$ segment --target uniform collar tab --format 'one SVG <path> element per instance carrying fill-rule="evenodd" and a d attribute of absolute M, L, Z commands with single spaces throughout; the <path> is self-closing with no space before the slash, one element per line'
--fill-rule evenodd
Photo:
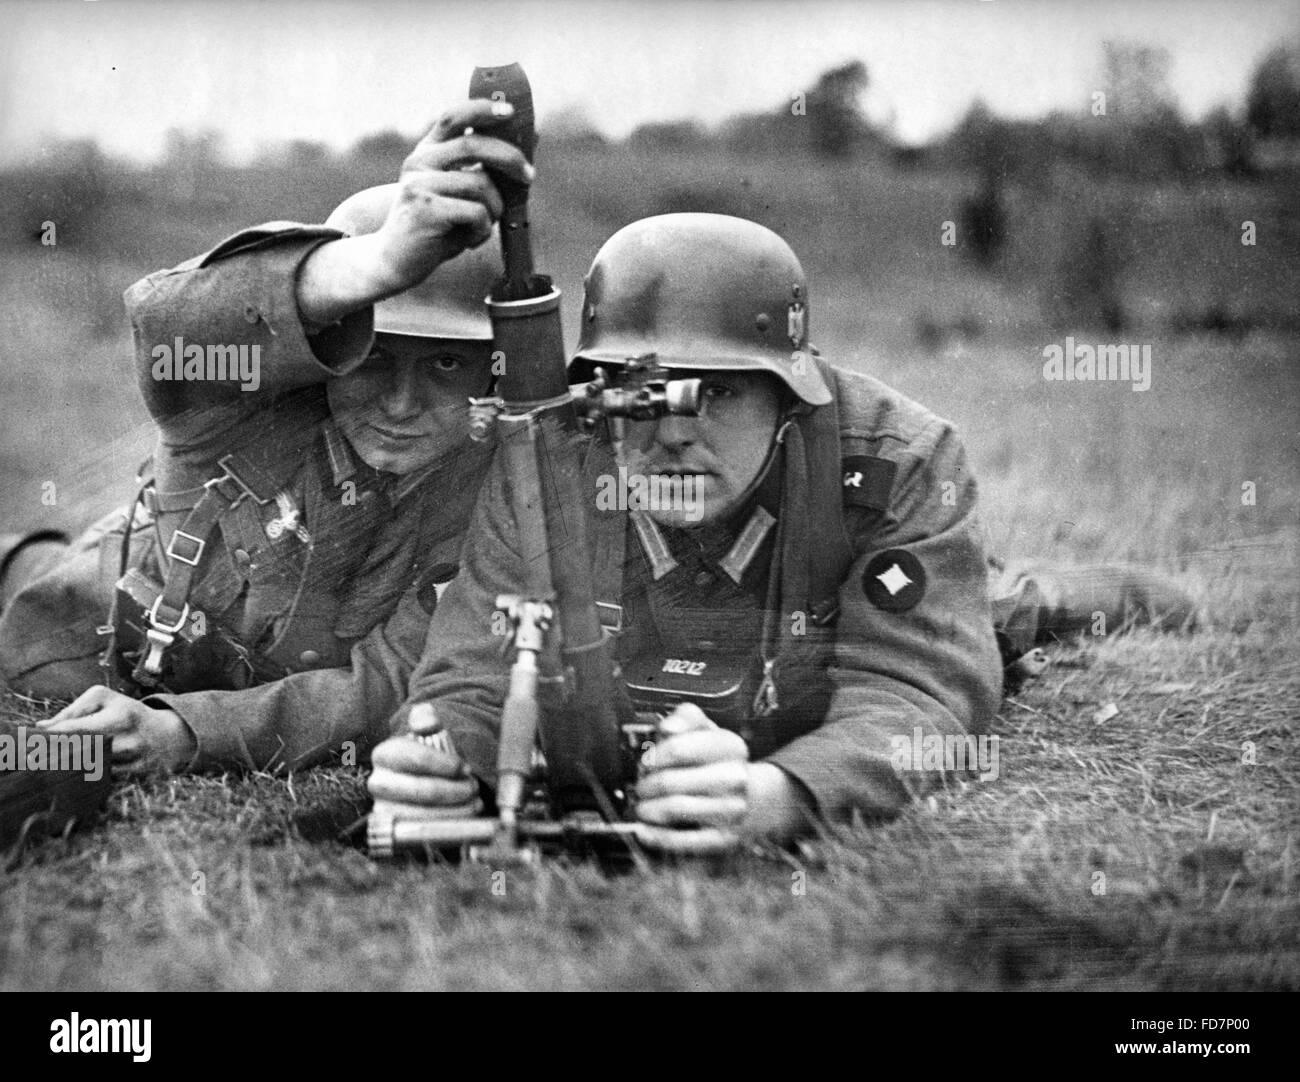
<path fill-rule="evenodd" d="M 764 507 L 760 505 L 754 509 L 745 525 L 726 555 L 719 562 L 719 567 L 738 585 L 776 522 L 776 518 Z"/>
<path fill-rule="evenodd" d="M 643 510 L 633 509 L 628 512 L 644 552 L 650 561 L 653 579 L 657 582 L 678 566 L 678 562 L 673 558 L 668 544 L 658 526 Z"/>
<path fill-rule="evenodd" d="M 322 424 L 322 429 L 335 487 L 342 485 L 345 481 L 355 476 L 357 472 L 357 464 L 347 440 L 332 419 L 327 419 Z"/>

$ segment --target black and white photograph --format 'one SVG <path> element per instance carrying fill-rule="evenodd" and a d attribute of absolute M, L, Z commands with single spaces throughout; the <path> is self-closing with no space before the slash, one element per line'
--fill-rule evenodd
<path fill-rule="evenodd" d="M 0 991 L 43 992 L 23 1039 L 39 1059 L 172 1063 L 190 1001 L 107 996 L 107 992 L 702 991 L 1238 993 L 1300 991 L 1300 7 L 1290 0 L 0 0 Z M 1252 1060 L 1270 1044 L 1259 997 L 1101 997 L 1039 1034 L 1070 1057 Z M 260 1000 L 223 1007 L 253 1026 Z"/>

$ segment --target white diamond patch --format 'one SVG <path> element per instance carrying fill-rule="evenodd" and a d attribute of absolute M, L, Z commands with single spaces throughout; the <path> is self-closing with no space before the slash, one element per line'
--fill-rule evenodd
<path fill-rule="evenodd" d="M 875 577 L 886 588 L 891 596 L 895 596 L 907 586 L 912 584 L 913 580 L 895 563 L 886 571 Z"/>

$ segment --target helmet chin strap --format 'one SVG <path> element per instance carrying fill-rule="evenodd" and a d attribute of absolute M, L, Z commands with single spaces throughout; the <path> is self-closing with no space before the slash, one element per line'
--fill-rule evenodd
<path fill-rule="evenodd" d="M 734 504 L 734 509 L 729 511 L 725 518 L 735 515 L 749 505 L 769 478 L 784 446 L 785 438 L 799 413 L 808 411 L 808 407 L 798 400 L 784 411 L 775 430 L 765 458 L 756 476 L 737 499 Z"/>
<path fill-rule="evenodd" d="M 753 479 L 734 502 L 732 506 L 721 518 L 729 519 L 749 505 L 770 476 L 783 448 L 786 435 L 795 421 L 797 414 L 809 412 L 809 407 L 797 400 L 785 409 L 775 429 L 762 465 Z M 627 466 L 624 441 L 611 432 L 611 446 L 617 466 Z"/>

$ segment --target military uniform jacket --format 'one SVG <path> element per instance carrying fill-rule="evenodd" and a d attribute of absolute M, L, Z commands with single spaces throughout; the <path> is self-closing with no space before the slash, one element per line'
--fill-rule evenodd
<path fill-rule="evenodd" d="M 409 478 L 381 474 L 362 463 L 330 420 L 323 383 L 362 364 L 374 336 L 369 308 L 327 328 L 304 328 L 295 299 L 297 268 L 315 247 L 341 235 L 323 227 L 272 223 L 239 233 L 204 255 L 136 282 L 124 295 L 135 335 L 137 382 L 160 433 L 153 461 L 155 484 L 132 521 L 128 564 L 160 580 L 169 561 L 167 545 L 225 456 L 235 452 L 274 492 L 274 500 L 244 500 L 224 515 L 204 548 L 189 602 L 234 647 L 189 677 L 185 693 L 151 695 L 145 702 L 177 711 L 198 740 L 193 768 L 299 766 L 317 760 L 348 738 L 367 744 L 400 704 L 441 586 L 455 573 L 463 533 L 491 451 L 470 443 Z M 92 532 L 97 559 L 79 572 L 97 581 L 78 585 L 98 610 L 88 623 L 103 623 L 118 570 L 126 517 L 124 512 Z M 45 600 L 48 620 L 68 620 L 69 583 L 57 571 L 26 600 L 28 612 Z M 225 379 L 187 378 L 182 359 L 194 348 L 221 347 L 230 361 Z M 51 636 L 28 635 L 28 655 L 9 668 L 40 665 L 30 651 L 67 654 L 76 645 Z"/>
<path fill-rule="evenodd" d="M 839 580 L 836 617 L 801 627 L 802 599 L 785 597 L 776 608 L 782 639 L 775 666 L 777 708 L 750 743 L 751 757 L 772 762 L 800 781 L 827 818 L 891 813 L 940 775 L 896 771 L 900 738 L 982 733 L 998 708 L 1002 675 L 988 603 L 983 539 L 976 515 L 976 488 L 958 435 L 950 424 L 874 379 L 826 366 L 837 406 L 840 459 L 831 464 L 851 550 Z M 737 546 L 753 516 L 721 528 L 660 532 L 667 550 L 651 561 L 631 511 L 597 511 L 594 497 L 588 518 L 594 541 L 597 587 L 619 611 L 618 655 L 625 665 L 653 639 L 652 650 L 682 653 L 708 635 L 758 650 L 765 611 L 773 608 L 765 593 L 778 529 L 736 565 Z M 486 481 L 461 573 L 443 597 L 411 685 L 410 701 L 431 701 L 475 774 L 489 781 L 494 774 L 499 712 L 506 692 L 508 659 L 489 622 L 497 594 L 520 592 L 522 572 L 508 476 L 496 465 Z M 809 534 L 807 508 L 789 508 L 787 494 L 764 508 L 815 558 L 824 539 Z M 592 443 L 585 469 L 592 488 L 614 462 L 602 440 Z"/>

